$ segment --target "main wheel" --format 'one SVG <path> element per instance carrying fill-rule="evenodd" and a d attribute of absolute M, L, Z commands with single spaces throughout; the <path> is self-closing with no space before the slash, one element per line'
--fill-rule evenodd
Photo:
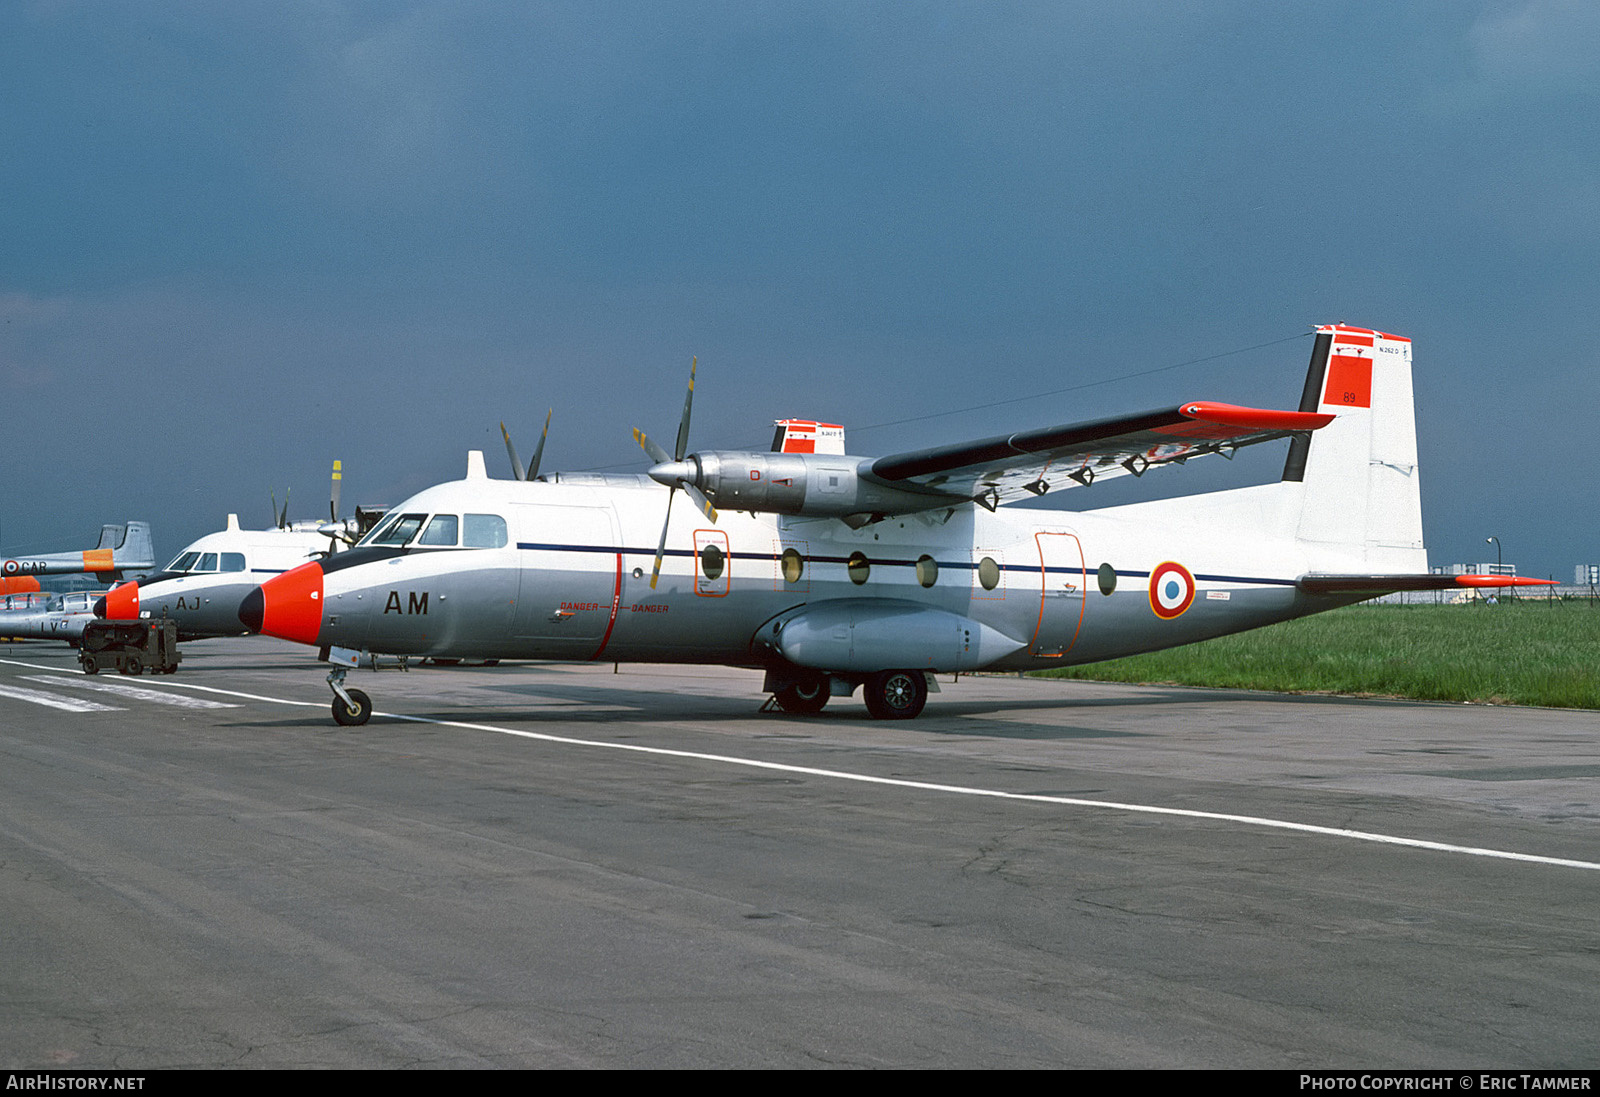
<path fill-rule="evenodd" d="M 132 676 L 138 676 L 142 674 L 143 670 L 143 665 L 140 659 L 136 656 L 129 656 L 126 660 L 123 668 L 123 673 Z"/>
<path fill-rule="evenodd" d="M 925 675 L 919 671 L 885 671 L 872 675 L 864 684 L 864 700 L 871 715 L 879 719 L 912 719 L 921 713 L 927 700 L 928 690 Z"/>
<path fill-rule="evenodd" d="M 335 695 L 332 705 L 332 713 L 335 720 L 340 726 L 361 726 L 368 722 L 373 710 L 372 702 L 366 693 L 358 689 L 345 690 L 354 705 L 347 705 L 343 699 Z"/>
<path fill-rule="evenodd" d="M 775 696 L 778 702 L 786 713 L 801 715 L 813 715 L 819 713 L 829 700 L 830 688 L 827 678 L 819 675 L 786 686 L 776 691 Z"/>

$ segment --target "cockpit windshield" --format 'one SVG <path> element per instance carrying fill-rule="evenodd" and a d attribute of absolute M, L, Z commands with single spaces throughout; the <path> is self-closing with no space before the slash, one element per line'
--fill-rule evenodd
<path fill-rule="evenodd" d="M 404 547 L 410 545 L 425 547 L 503 548 L 509 541 L 506 520 L 498 515 L 469 513 L 465 515 L 408 513 L 389 515 L 359 542 L 360 546 Z"/>
<path fill-rule="evenodd" d="M 233 552 L 222 553 L 189 551 L 181 554 L 167 566 L 166 571 L 183 574 L 195 573 L 242 572 L 246 570 L 246 560 L 244 554 Z"/>
<path fill-rule="evenodd" d="M 427 515 L 414 513 L 395 515 L 387 518 L 366 537 L 359 544 L 378 546 L 404 546 L 411 541 L 422 527 Z"/>

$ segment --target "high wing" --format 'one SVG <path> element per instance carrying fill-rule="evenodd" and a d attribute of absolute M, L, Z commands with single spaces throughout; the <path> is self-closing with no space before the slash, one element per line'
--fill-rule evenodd
<path fill-rule="evenodd" d="M 1314 431 L 1333 421 L 1333 414 L 1257 409 L 1197 400 L 1171 408 L 1077 424 L 1057 426 L 877 458 L 862 470 L 865 478 L 891 486 L 971 498 L 989 508 L 1052 489 L 1087 485 L 1106 476 L 1138 475 L 1158 465 L 1183 463 L 1193 457 L 1222 452 L 1229 457 L 1238 448 Z"/>

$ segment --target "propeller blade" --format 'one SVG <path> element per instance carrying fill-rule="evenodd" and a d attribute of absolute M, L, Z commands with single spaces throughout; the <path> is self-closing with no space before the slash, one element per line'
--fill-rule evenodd
<path fill-rule="evenodd" d="M 278 523 L 279 528 L 283 529 L 288 527 L 288 518 L 290 494 L 292 488 L 286 487 L 286 491 L 285 502 Z"/>
<path fill-rule="evenodd" d="M 680 480 L 678 486 L 682 488 L 685 492 L 696 504 L 714 525 L 718 520 L 718 513 L 712 503 L 696 486 L 689 482 Z"/>
<path fill-rule="evenodd" d="M 332 469 L 332 485 L 330 501 L 330 522 L 338 523 L 338 517 L 337 513 L 340 499 L 342 475 L 342 462 L 335 458 Z"/>
<path fill-rule="evenodd" d="M 673 460 L 681 461 L 684 457 L 687 449 L 697 364 L 697 355 L 692 359 L 691 368 L 691 373 L 679 430 L 677 437 Z"/>
<path fill-rule="evenodd" d="M 632 432 L 636 441 L 645 451 L 656 464 L 670 463 L 674 459 L 663 449 L 636 427 Z"/>
<path fill-rule="evenodd" d="M 510 461 L 514 479 L 520 480 L 524 478 L 519 458 L 503 421 L 500 426 Z"/>
<path fill-rule="evenodd" d="M 550 422 L 553 415 L 553 407 L 547 411 L 547 416 L 542 434 L 534 455 L 527 469 L 526 479 L 531 481 L 537 477 L 542 457 L 543 450 L 548 436 Z"/>
<path fill-rule="evenodd" d="M 662 534 L 654 560 L 650 582 L 650 586 L 653 591 L 656 587 L 663 560 L 670 522 L 670 514 L 672 498 L 675 491 L 669 488 L 666 513 L 663 524 Z"/>

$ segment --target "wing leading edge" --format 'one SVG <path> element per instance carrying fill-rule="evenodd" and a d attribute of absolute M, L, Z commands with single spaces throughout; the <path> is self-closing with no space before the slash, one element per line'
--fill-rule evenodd
<path fill-rule="evenodd" d="M 1332 414 L 1247 408 L 1217 402 L 1195 401 L 1170 408 L 1076 424 L 1056 426 L 878 458 L 864 469 L 867 476 L 882 483 L 968 497 L 990 507 L 1053 489 L 1086 485 L 1107 476 L 1140 475 L 1154 466 L 1182 463 L 1193 457 L 1219 453 L 1229 456 L 1238 448 L 1314 431 L 1333 421 Z"/>

